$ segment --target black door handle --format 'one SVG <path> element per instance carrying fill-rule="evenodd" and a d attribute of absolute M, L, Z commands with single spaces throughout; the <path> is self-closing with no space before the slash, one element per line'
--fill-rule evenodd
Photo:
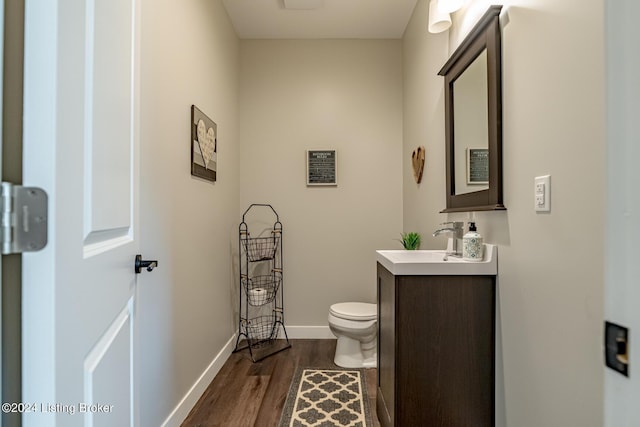
<path fill-rule="evenodd" d="M 142 257 L 139 253 L 135 258 L 135 265 L 134 263 L 135 273 L 137 274 L 141 273 L 141 268 L 146 268 L 149 272 L 153 271 L 154 268 L 158 266 L 158 261 L 156 260 L 142 260 Z"/>

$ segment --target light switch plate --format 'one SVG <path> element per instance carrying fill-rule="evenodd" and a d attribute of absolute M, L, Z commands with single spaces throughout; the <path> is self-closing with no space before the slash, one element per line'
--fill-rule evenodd
<path fill-rule="evenodd" d="M 550 175 L 541 176 L 535 177 L 534 182 L 534 208 L 536 212 L 550 212 Z"/>

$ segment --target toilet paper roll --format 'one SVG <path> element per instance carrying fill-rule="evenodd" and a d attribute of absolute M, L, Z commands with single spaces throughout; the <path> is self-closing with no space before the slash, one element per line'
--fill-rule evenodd
<path fill-rule="evenodd" d="M 248 291 L 248 295 L 251 300 L 255 302 L 256 301 L 261 301 L 265 299 L 267 294 L 267 291 L 263 288 L 253 288 Z"/>

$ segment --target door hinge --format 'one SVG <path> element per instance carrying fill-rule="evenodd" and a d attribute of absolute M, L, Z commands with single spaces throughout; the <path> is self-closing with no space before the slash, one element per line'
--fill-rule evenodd
<path fill-rule="evenodd" d="M 42 249 L 47 245 L 48 222 L 48 197 L 44 190 L 34 187 L 24 187 L 6 182 L 2 182 L 1 191 L 2 206 L 1 227 L 2 254 L 7 254 L 37 251 Z"/>

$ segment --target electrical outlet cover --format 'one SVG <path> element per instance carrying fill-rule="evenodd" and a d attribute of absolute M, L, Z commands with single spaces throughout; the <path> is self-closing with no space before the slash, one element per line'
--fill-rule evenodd
<path fill-rule="evenodd" d="M 605 324 L 605 360 L 606 366 L 620 373 L 625 376 L 629 377 L 629 357 L 628 359 L 629 333 L 628 328 L 606 321 Z"/>

